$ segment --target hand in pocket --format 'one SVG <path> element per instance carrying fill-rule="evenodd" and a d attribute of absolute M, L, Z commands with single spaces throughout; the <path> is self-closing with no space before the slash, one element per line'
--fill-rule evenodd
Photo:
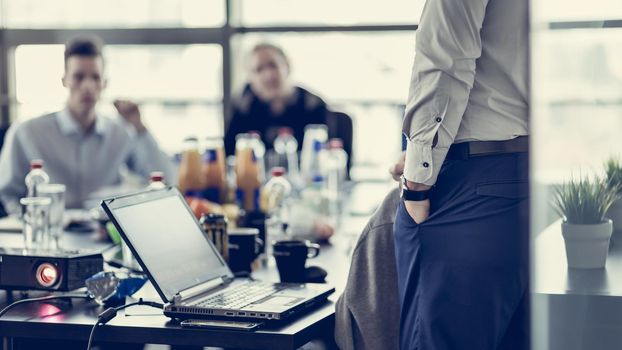
<path fill-rule="evenodd" d="M 430 209 L 430 201 L 431 200 L 427 199 L 422 201 L 404 201 L 405 207 L 409 215 L 413 220 L 416 224 L 420 224 L 424 222 L 428 218 Z"/>

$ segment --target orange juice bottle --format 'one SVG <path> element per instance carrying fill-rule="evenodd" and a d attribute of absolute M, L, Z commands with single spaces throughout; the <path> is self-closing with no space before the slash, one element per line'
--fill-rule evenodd
<path fill-rule="evenodd" d="M 236 199 L 241 208 L 248 212 L 259 210 L 259 193 L 261 184 L 260 169 L 255 152 L 253 147 L 254 137 L 249 134 L 244 133 L 236 136 L 236 163 L 235 167 L 236 179 Z"/>
<path fill-rule="evenodd" d="M 223 203 L 226 189 L 225 170 L 225 163 L 224 144 L 222 139 L 217 137 L 212 137 L 205 140 L 205 150 L 203 154 L 203 165 L 202 172 L 205 182 L 205 189 L 202 196 L 209 201 L 216 203 Z"/>
<path fill-rule="evenodd" d="M 202 174 L 202 158 L 198 146 L 198 141 L 196 137 L 189 137 L 184 140 L 184 148 L 179 169 L 179 186 L 180 190 L 184 195 L 192 197 L 201 197 L 201 193 L 205 187 L 205 180 Z"/>

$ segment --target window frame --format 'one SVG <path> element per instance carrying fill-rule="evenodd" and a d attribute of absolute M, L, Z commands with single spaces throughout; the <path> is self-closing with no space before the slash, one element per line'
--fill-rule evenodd
<path fill-rule="evenodd" d="M 115 45 L 173 45 L 196 44 L 213 44 L 220 45 L 222 49 L 222 103 L 224 116 L 229 116 L 231 109 L 232 87 L 232 57 L 234 49 L 231 41 L 235 35 L 250 33 L 285 33 L 289 32 L 304 33 L 355 32 L 369 32 L 416 31 L 418 26 L 414 20 L 412 24 L 381 25 L 383 24 L 354 25 L 248 26 L 239 23 L 241 0 L 220 0 L 225 2 L 225 20 L 222 26 L 215 27 L 182 28 L 168 27 L 113 29 L 115 28 L 97 28 L 63 29 L 54 28 L 32 29 L 4 28 L 0 22 L 0 126 L 5 126 L 15 119 L 16 113 L 12 106 L 15 101 L 14 65 L 11 55 L 16 46 L 27 44 L 63 44 L 68 40 L 78 35 L 93 34 L 102 38 L 106 44 Z M 587 28 L 622 28 L 622 19 L 607 20 L 550 22 L 545 25 L 548 30 L 563 30 Z M 4 1 L 0 0 L 0 10 Z"/>

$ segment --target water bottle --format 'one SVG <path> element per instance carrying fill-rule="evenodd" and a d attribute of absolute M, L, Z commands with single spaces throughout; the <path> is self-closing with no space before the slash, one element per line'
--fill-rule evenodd
<path fill-rule="evenodd" d="M 166 185 L 164 181 L 164 176 L 163 172 L 157 171 L 153 171 L 155 172 L 151 172 L 150 177 L 149 185 L 147 187 L 148 190 L 158 190 L 166 188 Z"/>
<path fill-rule="evenodd" d="M 299 176 L 298 151 L 298 143 L 293 134 L 293 130 L 288 127 L 279 128 L 278 135 L 274 141 L 274 159 L 271 165 L 278 167 L 282 167 L 286 170 L 288 179 L 293 182 L 297 180 Z"/>
<path fill-rule="evenodd" d="M 319 157 L 320 153 L 324 148 L 324 146 L 328 138 L 327 126 L 322 124 L 311 124 L 305 127 L 305 133 L 303 143 L 301 158 L 301 174 L 308 184 L 312 183 L 315 178 L 322 175 Z"/>
<path fill-rule="evenodd" d="M 263 211 L 269 214 L 278 210 L 282 206 L 286 199 L 291 193 L 291 185 L 285 176 L 286 172 L 284 168 L 280 167 L 275 167 L 271 169 L 271 179 L 267 182 L 262 191 L 262 207 Z"/>
<path fill-rule="evenodd" d="M 319 178 L 321 178 L 323 183 L 326 179 L 325 178 L 322 162 L 323 153 L 325 152 L 325 143 L 317 139 L 313 140 L 311 152 L 308 157 L 306 163 L 308 168 L 303 174 L 305 178 L 307 185 L 310 185 L 318 181 Z"/>
<path fill-rule="evenodd" d="M 343 185 L 347 178 L 347 166 L 348 156 L 343 147 L 343 143 L 341 139 L 336 138 L 329 141 L 328 149 L 320 154 L 320 160 L 323 170 L 323 174 L 326 179 L 326 187 L 331 195 L 336 197 L 342 189 Z"/>
<path fill-rule="evenodd" d="M 301 193 L 301 197 L 306 206 L 312 209 L 316 214 L 321 215 L 326 215 L 327 213 L 326 197 L 325 182 L 325 178 L 320 175 L 315 175 L 308 187 L 304 189 Z"/>
<path fill-rule="evenodd" d="M 44 171 L 43 166 L 43 161 L 39 159 L 31 160 L 30 170 L 31 169 L 25 178 L 25 182 L 27 189 L 27 197 L 37 197 L 37 186 L 41 184 L 48 184 L 50 180 L 48 174 Z"/>
<path fill-rule="evenodd" d="M 328 149 L 321 153 L 320 157 L 320 161 L 323 167 L 323 174 L 326 180 L 324 185 L 325 187 L 325 198 L 326 196 L 328 214 L 337 228 L 340 224 L 342 209 L 341 193 L 343 192 L 343 187 L 347 177 L 347 166 L 348 156 L 343 147 L 343 143 L 341 139 L 330 139 Z"/>
<path fill-rule="evenodd" d="M 271 178 L 266 184 L 262 190 L 262 209 L 268 216 L 265 223 L 266 229 L 266 257 L 272 256 L 272 242 L 282 239 L 286 230 L 287 215 L 286 211 L 288 206 L 286 203 L 292 191 L 292 187 L 285 176 L 285 169 L 281 167 L 276 167 L 271 169 Z"/>

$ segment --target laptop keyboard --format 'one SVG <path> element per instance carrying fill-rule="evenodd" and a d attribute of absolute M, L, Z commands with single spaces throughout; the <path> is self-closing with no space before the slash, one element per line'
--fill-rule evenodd
<path fill-rule="evenodd" d="M 193 306 L 212 308 L 238 308 L 243 307 L 255 301 L 260 300 L 280 290 L 280 288 L 271 283 L 253 281 L 247 283 L 238 285 L 233 288 L 229 288 L 221 292 L 211 295 L 199 300 Z"/>

